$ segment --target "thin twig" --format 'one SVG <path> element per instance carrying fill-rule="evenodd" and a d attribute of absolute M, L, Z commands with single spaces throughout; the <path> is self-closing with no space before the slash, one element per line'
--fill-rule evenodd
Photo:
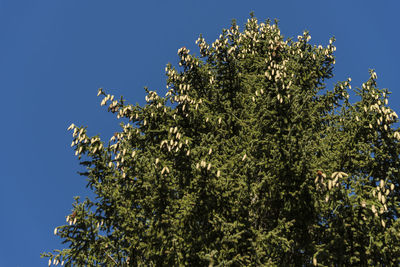
<path fill-rule="evenodd" d="M 107 256 L 117 265 L 118 265 L 114 258 L 113 259 L 111 255 L 107 253 Z"/>

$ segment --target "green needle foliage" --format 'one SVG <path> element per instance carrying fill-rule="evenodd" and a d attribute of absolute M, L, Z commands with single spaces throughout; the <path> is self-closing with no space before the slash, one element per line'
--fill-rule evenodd
<path fill-rule="evenodd" d="M 359 88 L 351 89 L 350 78 L 327 89 L 325 82 L 333 76 L 334 54 L 333 37 L 326 47 L 311 45 L 308 31 L 295 40 L 284 39 L 276 23 L 259 23 L 252 15 L 241 32 L 235 22 L 210 45 L 200 36 L 197 42 L 201 57 L 196 57 L 185 47 L 178 50 L 180 67 L 166 66 L 168 93 L 163 97 L 147 89 L 146 106 L 131 105 L 99 90 L 103 104 L 122 121 L 121 130 L 104 143 L 98 136 L 87 137 L 85 127 L 71 126 L 74 139 L 72 145 L 87 171 L 81 174 L 88 178 L 88 186 L 96 196 L 95 200 L 76 201 L 65 225 L 56 228 L 55 232 L 70 248 L 42 254 L 52 264 L 62 263 L 68 266 L 343 266 L 357 265 L 386 266 L 400 264 L 399 203 L 400 132 L 394 125 L 398 120 L 396 113 L 388 106 L 388 91 L 377 88 L 375 72 L 370 71 L 370 78 Z M 354 100 L 350 103 L 349 92 Z"/>

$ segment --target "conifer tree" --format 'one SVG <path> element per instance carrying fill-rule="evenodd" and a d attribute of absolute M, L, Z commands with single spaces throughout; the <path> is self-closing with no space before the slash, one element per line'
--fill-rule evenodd
<path fill-rule="evenodd" d="M 326 47 L 310 44 L 310 34 L 305 32 L 295 40 L 284 38 L 276 24 L 268 20 L 260 24 L 252 14 L 242 31 L 234 20 L 229 29 L 225 29 L 215 42 L 209 45 L 201 35 L 197 41 L 201 55 L 197 58 L 185 47 L 178 49 L 179 67 L 166 66 L 168 93 L 163 97 L 147 89 L 146 106 L 127 104 L 122 97 L 118 100 L 99 88 L 99 93 L 103 98 L 101 104 L 122 120 L 120 131 L 106 141 L 97 136 L 87 137 L 86 127 L 69 126 L 73 133 L 72 145 L 86 170 L 82 175 L 88 177 L 88 187 L 96 194 L 96 199 L 76 200 L 71 213 L 66 218 L 67 224 L 57 227 L 54 232 L 69 248 L 41 254 L 49 259 L 49 265 L 62 263 L 67 266 L 342 266 L 358 265 L 387 266 L 400 264 L 399 201 L 400 131 L 394 124 L 399 121 L 396 114 L 388 105 L 389 91 L 377 87 L 377 74 L 371 69 L 369 79 L 359 88 L 351 89 L 350 78 L 329 88 L 326 83 L 333 75 L 335 45 L 333 37 Z"/>

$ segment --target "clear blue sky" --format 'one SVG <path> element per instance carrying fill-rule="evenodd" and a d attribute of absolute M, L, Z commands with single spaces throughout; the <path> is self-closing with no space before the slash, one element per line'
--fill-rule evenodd
<path fill-rule="evenodd" d="M 70 213 L 74 195 L 88 196 L 85 179 L 76 173 L 81 169 L 70 145 L 73 136 L 65 130 L 72 123 L 89 126 L 89 135 L 101 134 L 107 140 L 119 127 L 115 118 L 99 105 L 101 99 L 96 97 L 98 87 L 103 87 L 112 94 L 124 96 L 131 103 L 144 103 L 144 86 L 157 91 L 165 89 L 164 67 L 168 62 L 177 65 L 177 48 L 185 46 L 196 52 L 194 42 L 201 32 L 210 43 L 215 40 L 223 28 L 228 28 L 232 18 L 237 18 L 239 25 L 243 25 L 252 10 L 259 20 L 278 18 L 280 23 L 281 32 L 287 37 L 295 37 L 305 30 L 311 31 L 312 43 L 326 45 L 331 36 L 336 36 L 337 60 L 334 81 L 352 77 L 352 87 L 358 86 L 368 78 L 368 68 L 375 68 L 380 86 L 393 92 L 388 104 L 400 115 L 399 66 L 400 59 L 399 48 L 399 1 L 256 1 L 208 0 L 198 1 L 70 0 L 39 0 L 35 1 L 0 0 L 0 49 L 1 135 L 2 147 L 0 158 L 1 173 L 0 178 L 0 267 L 17 266 L 46 266 L 47 262 L 39 257 L 39 253 L 62 247 L 59 238 L 53 235 L 54 227 L 64 224 L 66 215 Z"/>

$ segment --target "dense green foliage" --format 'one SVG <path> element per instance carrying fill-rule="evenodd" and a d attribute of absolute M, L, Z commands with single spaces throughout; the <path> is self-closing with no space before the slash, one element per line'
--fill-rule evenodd
<path fill-rule="evenodd" d="M 388 107 L 388 91 L 376 88 L 376 74 L 370 70 L 370 79 L 359 88 L 351 89 L 350 79 L 338 83 L 330 89 L 324 83 L 333 76 L 334 54 L 333 38 L 326 47 L 310 45 L 310 35 L 306 32 L 296 40 L 284 39 L 276 24 L 260 23 L 252 16 L 241 32 L 234 21 L 211 46 L 200 36 L 197 42 L 200 49 L 200 57 L 194 57 L 186 47 L 177 50 L 181 60 L 177 69 L 170 65 L 166 68 L 168 92 L 164 98 L 147 89 L 146 106 L 126 104 L 123 98 L 117 100 L 100 89 L 98 94 L 104 96 L 102 103 L 122 121 L 122 130 L 114 135 L 109 142 L 104 142 L 97 136 L 88 138 L 85 127 L 72 126 L 76 154 L 87 169 L 88 185 L 96 195 L 96 200 L 76 201 L 65 225 L 56 228 L 55 233 L 69 245 L 68 249 L 42 254 L 55 264 L 64 261 L 64 265 L 169 266 L 302 266 L 396 265 L 400 263 L 399 207 L 399 147 L 400 134 L 394 123 L 398 122 L 396 113 Z"/>

